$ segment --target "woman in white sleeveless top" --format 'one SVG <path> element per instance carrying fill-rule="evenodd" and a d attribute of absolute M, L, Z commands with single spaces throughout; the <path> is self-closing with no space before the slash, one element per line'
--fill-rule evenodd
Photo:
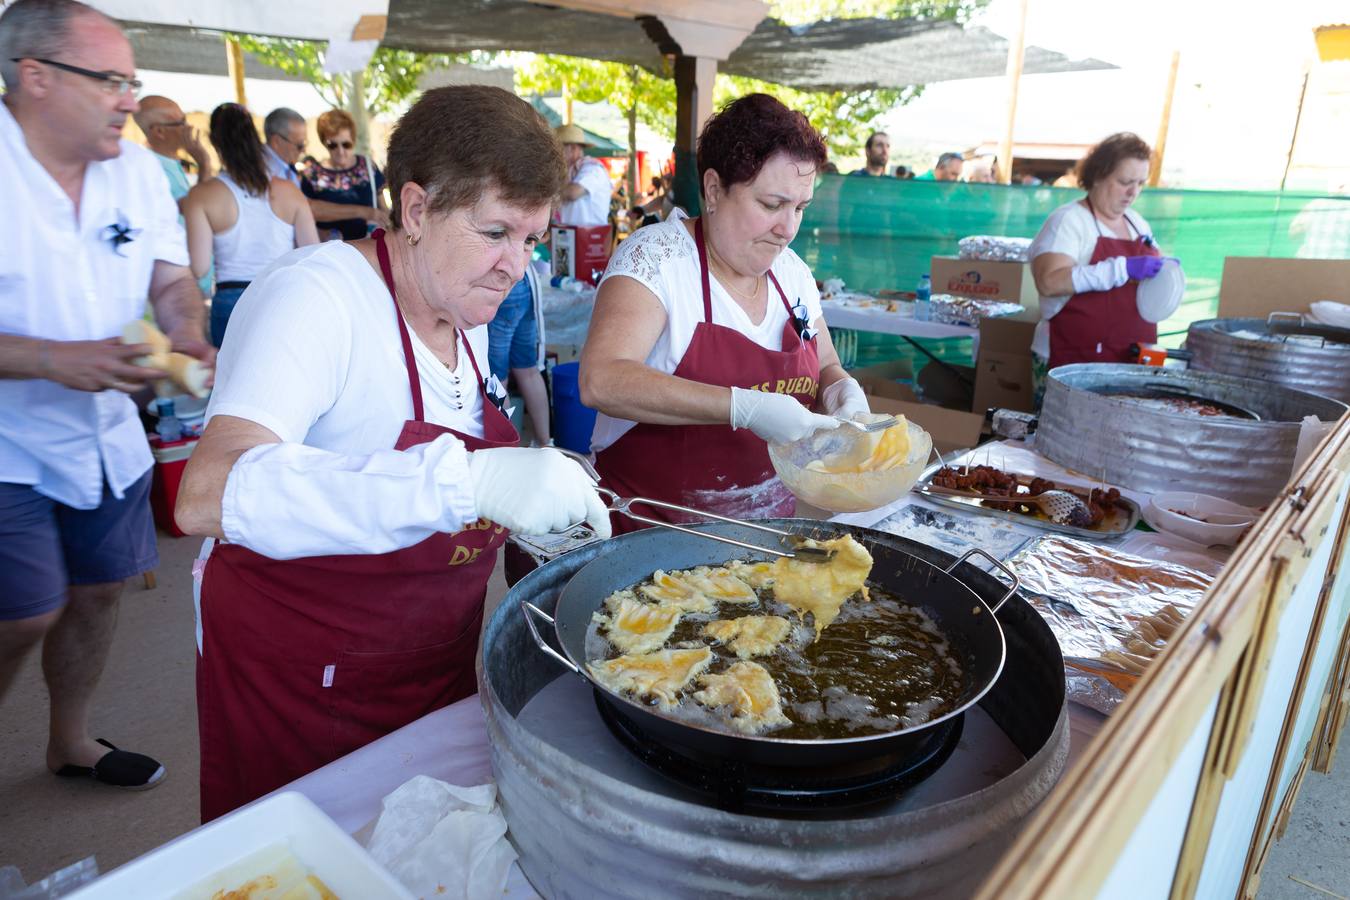
<path fill-rule="evenodd" d="M 194 187 L 187 196 L 183 206 L 192 270 L 200 278 L 215 261 L 216 289 L 211 306 L 211 338 L 217 348 L 222 344 L 231 311 L 250 282 L 281 256 L 296 247 L 318 243 L 317 230 L 306 199 L 298 187 L 285 180 L 269 177 L 261 143 L 250 113 L 240 104 L 228 103 L 216 107 L 210 119 L 210 140 L 220 158 L 222 170 L 218 176 Z"/>

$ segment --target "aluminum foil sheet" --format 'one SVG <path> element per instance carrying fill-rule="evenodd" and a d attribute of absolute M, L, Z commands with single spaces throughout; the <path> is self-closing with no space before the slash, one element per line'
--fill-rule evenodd
<path fill-rule="evenodd" d="M 1068 699 L 1102 712 L 1110 712 L 1138 680 L 1153 657 L 1165 647 L 1167 638 L 1193 610 L 1212 582 L 1212 576 L 1182 565 L 1129 555 L 1109 547 L 1057 536 L 1046 536 L 1025 547 L 1008 561 L 1021 580 L 1023 595 L 1043 617 L 1058 640 L 1065 659 Z"/>
<path fill-rule="evenodd" d="M 940 293 L 931 295 L 930 301 L 929 321 L 957 325 L 977 326 L 982 319 L 1014 315 L 1024 310 L 1020 304 L 1003 301 L 966 297 Z"/>
<path fill-rule="evenodd" d="M 980 235 L 964 237 L 958 243 L 960 259 L 969 259 L 995 261 L 1028 262 L 1031 239 L 1026 238 Z"/>

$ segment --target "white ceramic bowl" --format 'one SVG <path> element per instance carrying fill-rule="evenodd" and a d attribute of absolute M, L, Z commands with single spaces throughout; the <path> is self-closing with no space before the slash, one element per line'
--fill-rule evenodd
<path fill-rule="evenodd" d="M 836 474 L 813 471 L 804 468 L 811 460 L 819 459 L 836 436 L 834 431 L 820 431 L 788 445 L 768 444 L 769 456 L 775 470 L 784 483 L 794 495 L 812 505 L 836 513 L 865 511 L 887 505 L 911 489 L 922 473 L 931 453 L 931 437 L 915 423 L 907 421 L 910 440 L 910 452 L 905 464 L 876 472 Z M 848 431 L 842 431 L 840 436 L 847 436 Z"/>
<path fill-rule="evenodd" d="M 1205 545 L 1235 545 L 1260 514 L 1256 510 L 1213 496 L 1191 492 L 1164 492 L 1153 496 L 1142 511 L 1144 520 L 1156 530 L 1171 533 Z M 1211 517 L 1223 517 L 1219 522 L 1203 521 Z"/>

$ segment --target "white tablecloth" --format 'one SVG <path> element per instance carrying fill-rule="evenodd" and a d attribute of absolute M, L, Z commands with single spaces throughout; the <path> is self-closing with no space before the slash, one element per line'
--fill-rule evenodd
<path fill-rule="evenodd" d="M 827 325 L 832 329 L 842 328 L 920 338 L 978 338 L 978 329 L 966 326 L 915 320 L 910 312 L 890 312 L 882 308 L 853 306 L 833 301 L 822 301 L 822 310 Z M 904 304 L 909 308 L 913 304 Z"/>
<path fill-rule="evenodd" d="M 354 834 L 378 816 L 383 798 L 416 775 L 427 775 L 454 785 L 472 786 L 492 781 L 485 724 L 479 696 L 475 695 L 430 714 L 280 789 L 299 791 L 315 803 L 343 829 Z M 538 896 L 515 864 L 507 883 L 506 900 L 531 900 Z"/>

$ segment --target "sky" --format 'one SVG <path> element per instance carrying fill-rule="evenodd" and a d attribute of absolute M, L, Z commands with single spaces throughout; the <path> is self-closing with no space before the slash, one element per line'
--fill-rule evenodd
<path fill-rule="evenodd" d="M 1248 11 L 1252 6 L 1210 0 L 1133 0 L 1129 4 L 1092 0 L 1028 0 L 1027 43 L 1079 58 L 1094 57 L 1120 66 L 1117 70 L 1022 76 L 1014 136 L 1018 141 L 1089 144 L 1115 131 L 1134 130 L 1152 144 L 1157 136 L 1172 51 L 1180 49 L 1181 59 L 1163 173 L 1163 182 L 1190 187 L 1278 188 L 1288 150 L 1306 61 L 1313 59 L 1312 27 L 1350 20 L 1350 0 L 1283 0 L 1261 16 Z M 1007 81 L 1001 77 L 932 84 L 918 100 L 883 117 L 882 127 L 891 134 L 896 163 L 1000 140 L 1006 119 Z M 1350 62 L 1314 64 L 1288 186 L 1331 191 L 1350 179 L 1344 135 L 1350 134 Z M 164 93 L 187 109 L 207 111 L 230 95 L 229 82 L 222 77 L 142 72 L 146 93 Z M 315 90 L 304 83 L 249 80 L 250 105 L 262 111 L 286 104 L 310 118 L 327 108 Z M 1008 36 L 1016 31 L 1018 0 L 994 0 L 973 22 Z M 665 140 L 642 129 L 640 148 L 668 152 Z M 846 172 L 863 161 L 840 159 Z M 613 138 L 623 140 L 621 122 Z"/>
<path fill-rule="evenodd" d="M 1291 0 L 1262 7 L 1266 12 L 1257 16 L 1254 5 L 1184 0 L 1134 0 L 1129 4 L 1081 0 L 1029 0 L 1026 42 L 1076 58 L 1094 57 L 1120 66 L 1118 70 L 1022 76 L 1014 137 L 1025 142 L 1091 143 L 1115 131 L 1134 130 L 1152 144 L 1158 133 L 1172 52 L 1179 49 L 1181 56 L 1163 174 L 1164 180 L 1189 186 L 1277 188 L 1293 128 L 1305 62 L 1314 57 L 1313 26 L 1350 21 L 1350 4 L 1342 0 Z M 884 117 L 893 145 L 934 151 L 962 149 L 1001 138 L 1006 118 L 1007 82 L 1002 76 L 929 85 L 918 100 Z M 1350 62 L 1314 65 L 1290 183 L 1330 190 L 1350 172 L 1327 168 L 1347 164 L 1344 134 L 1350 134 Z M 1018 0 L 995 0 L 972 22 L 1009 37 L 1016 32 Z"/>

